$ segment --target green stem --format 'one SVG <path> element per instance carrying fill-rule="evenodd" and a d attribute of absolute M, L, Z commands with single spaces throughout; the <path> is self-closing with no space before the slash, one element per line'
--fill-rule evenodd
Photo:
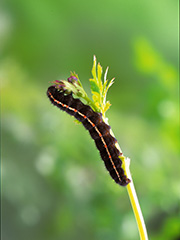
<path fill-rule="evenodd" d="M 137 196 L 133 182 L 129 168 L 128 166 L 126 169 L 126 171 L 127 177 L 131 179 L 131 182 L 127 185 L 127 189 L 130 200 L 134 213 L 138 227 L 140 238 L 142 240 L 148 240 L 148 237 L 146 228 L 144 220 L 142 213 Z M 130 158 L 129 161 L 130 163 Z"/>
<path fill-rule="evenodd" d="M 87 95 L 83 96 L 82 98 L 86 100 L 88 105 L 90 105 L 94 110 L 94 111 L 98 112 L 98 109 L 92 100 L 90 98 L 89 99 Z"/>
<path fill-rule="evenodd" d="M 123 165 L 125 169 L 124 169 L 127 176 L 131 181 L 127 186 L 126 188 L 127 188 L 128 193 L 133 210 L 137 224 L 139 232 L 140 238 L 142 240 L 148 240 L 148 237 L 146 228 L 144 220 L 140 206 L 137 196 L 136 192 L 132 178 L 129 167 L 130 167 L 130 159 L 125 157 L 126 156 L 121 156 L 122 163 L 122 167 Z M 120 151 L 121 152 L 122 152 L 120 147 L 118 143 L 117 142 L 116 146 Z M 108 122 L 107 118 L 102 119 L 108 124 Z M 113 137 L 114 135 L 111 129 L 111 133 Z"/>

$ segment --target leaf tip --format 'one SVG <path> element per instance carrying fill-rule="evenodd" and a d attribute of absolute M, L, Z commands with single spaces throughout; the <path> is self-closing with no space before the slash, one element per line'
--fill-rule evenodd
<path fill-rule="evenodd" d="M 93 61 L 96 62 L 96 56 L 94 54 L 93 59 Z"/>

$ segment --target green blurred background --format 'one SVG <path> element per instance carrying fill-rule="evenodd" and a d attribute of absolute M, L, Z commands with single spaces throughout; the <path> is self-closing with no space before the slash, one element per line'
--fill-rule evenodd
<path fill-rule="evenodd" d="M 80 0 L 40 1 L 7 0 L 1 2 L 0 13 L 0 47 L 1 57 L 0 68 L 2 107 L 2 173 L 2 240 L 42 240 L 70 240 L 75 239 L 96 240 L 139 239 L 138 231 L 126 189 L 114 183 L 106 170 L 93 141 L 83 127 L 74 123 L 73 118 L 53 107 L 46 96 L 46 90 L 52 80 L 68 78 L 71 70 L 76 72 L 88 93 L 94 53 L 104 69 L 109 66 L 108 78 L 116 77 L 115 83 L 107 94 L 112 105 L 107 114 L 111 126 L 125 155 L 131 158 L 131 171 L 147 227 L 149 238 L 153 240 L 180 239 L 180 188 L 178 100 L 178 1 L 172 0 L 146 1 L 140 0 L 84 1 Z"/>

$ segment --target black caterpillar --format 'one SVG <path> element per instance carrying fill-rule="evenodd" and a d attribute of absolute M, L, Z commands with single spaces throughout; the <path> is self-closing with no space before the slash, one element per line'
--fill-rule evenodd
<path fill-rule="evenodd" d="M 90 106 L 84 104 L 81 100 L 73 98 L 72 93 L 65 95 L 65 93 L 58 90 L 55 86 L 50 86 L 47 91 L 47 95 L 52 103 L 53 104 L 69 114 L 72 115 L 83 124 L 83 125 L 89 132 L 91 136 L 94 140 L 97 147 L 100 153 L 101 157 L 104 162 L 106 167 L 114 181 L 122 186 L 126 186 L 130 181 L 124 173 L 124 171 L 121 166 L 123 161 L 118 157 L 122 155 L 116 147 L 115 144 L 117 141 L 110 133 L 110 126 L 105 123 L 102 118 L 102 114 L 94 111 Z"/>

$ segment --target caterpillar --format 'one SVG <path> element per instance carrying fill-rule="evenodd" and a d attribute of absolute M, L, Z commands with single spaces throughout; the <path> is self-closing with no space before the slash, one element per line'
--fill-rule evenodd
<path fill-rule="evenodd" d="M 73 116 L 82 123 L 84 127 L 88 130 L 92 138 L 95 142 L 96 146 L 100 153 L 101 157 L 104 162 L 105 166 L 109 172 L 111 176 L 115 182 L 122 186 L 126 186 L 130 181 L 125 174 L 122 168 L 122 162 L 120 158 L 118 158 L 122 155 L 115 145 L 117 141 L 110 133 L 110 126 L 105 123 L 102 118 L 102 114 L 94 111 L 90 106 L 86 105 L 79 99 L 73 98 L 72 93 L 66 95 L 64 91 L 60 91 L 54 86 L 50 86 L 47 91 L 47 95 L 50 100 L 52 104 L 56 106 L 62 110 Z"/>

